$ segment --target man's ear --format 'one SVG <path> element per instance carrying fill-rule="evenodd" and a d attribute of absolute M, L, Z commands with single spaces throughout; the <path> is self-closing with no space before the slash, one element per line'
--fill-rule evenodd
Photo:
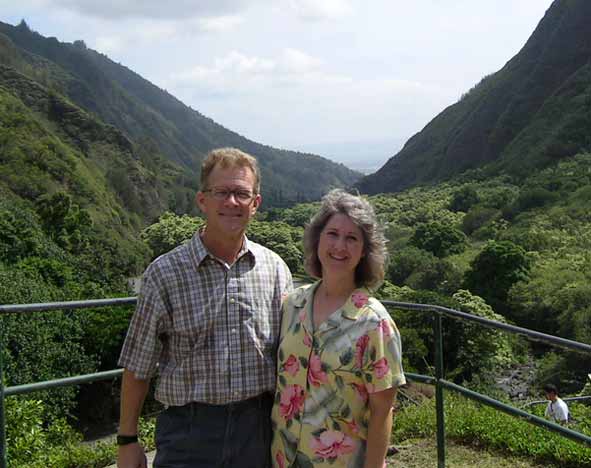
<path fill-rule="evenodd" d="M 205 195 L 203 192 L 199 191 L 196 193 L 195 200 L 195 204 L 198 209 L 203 213 L 205 212 Z"/>
<path fill-rule="evenodd" d="M 252 205 L 252 214 L 254 215 L 260 206 L 262 202 L 262 198 L 261 194 L 257 194 L 254 199 Z"/>

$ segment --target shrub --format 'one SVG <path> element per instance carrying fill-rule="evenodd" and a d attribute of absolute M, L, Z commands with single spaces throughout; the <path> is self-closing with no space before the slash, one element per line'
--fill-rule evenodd
<path fill-rule="evenodd" d="M 519 246 L 509 241 L 490 241 L 471 263 L 470 270 L 466 271 L 464 283 L 467 289 L 484 298 L 494 309 L 503 312 L 507 309 L 506 302 L 511 286 L 521 280 L 526 280 L 530 267 L 530 262 L 524 250 Z"/>
<path fill-rule="evenodd" d="M 464 217 L 462 221 L 462 230 L 465 234 L 470 235 L 490 222 L 498 219 L 501 217 L 501 213 L 498 209 L 484 207 L 480 206 L 476 206 L 471 209 Z"/>
<path fill-rule="evenodd" d="M 471 207 L 479 202 L 480 198 L 475 188 L 471 184 L 463 187 L 459 190 L 455 192 L 449 206 L 450 210 L 455 212 L 460 211 L 467 212 Z"/>
<path fill-rule="evenodd" d="M 424 224 L 420 224 L 411 238 L 410 243 L 417 247 L 428 251 L 441 258 L 449 255 L 463 252 L 466 246 L 466 235 L 454 227 L 440 222 L 431 222 Z"/>
<path fill-rule="evenodd" d="M 445 410 L 446 436 L 462 443 L 476 445 L 481 448 L 491 448 L 506 451 L 512 454 L 531 458 L 540 464 L 551 463 L 564 467 L 575 468 L 588 467 L 591 462 L 591 449 L 545 429 L 530 424 L 522 419 L 510 416 L 490 407 L 479 404 L 452 393 L 445 392 Z M 393 431 L 395 440 L 400 441 L 414 437 L 435 437 L 436 427 L 435 399 L 430 399 L 419 405 L 406 407 L 396 415 Z M 580 405 L 572 405 L 573 414 L 584 422 L 589 416 L 589 409 Z M 589 426 L 580 423 L 576 429 L 590 435 Z M 543 407 L 538 407 L 534 412 L 539 415 L 543 412 Z"/>

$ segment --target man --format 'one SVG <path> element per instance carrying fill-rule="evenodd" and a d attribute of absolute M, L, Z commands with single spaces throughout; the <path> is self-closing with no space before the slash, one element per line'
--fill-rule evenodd
<path fill-rule="evenodd" d="M 559 397 L 557 388 L 552 384 L 548 384 L 544 386 L 546 398 L 549 402 L 545 411 L 545 416 L 550 419 L 553 419 L 556 423 L 564 424 L 568 422 L 569 418 L 569 411 L 566 403 Z"/>
<path fill-rule="evenodd" d="M 122 382 L 118 461 L 119 468 L 146 467 L 145 451 L 137 441 L 138 421 L 151 377 L 158 364 L 159 376 L 155 396 L 166 408 L 157 419 L 155 467 L 247 467 L 260 468 L 268 465 L 270 437 L 270 412 L 275 384 L 275 356 L 279 327 L 282 296 L 293 287 L 289 269 L 277 254 L 245 238 L 245 229 L 261 204 L 259 168 L 254 158 L 234 148 L 213 150 L 202 163 L 200 188 L 195 200 L 206 219 L 206 226 L 187 243 L 156 259 L 146 270 L 138 302 L 118 363 L 125 368 Z"/>

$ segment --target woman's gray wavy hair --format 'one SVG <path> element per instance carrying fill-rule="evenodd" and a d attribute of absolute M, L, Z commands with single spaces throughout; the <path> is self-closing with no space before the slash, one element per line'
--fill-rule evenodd
<path fill-rule="evenodd" d="M 331 217 L 336 214 L 343 214 L 349 217 L 354 224 L 360 228 L 364 239 L 363 255 L 355 271 L 355 280 L 357 287 L 367 287 L 375 290 L 381 285 L 384 279 L 384 273 L 387 256 L 386 241 L 381 227 L 378 222 L 373 208 L 368 201 L 360 197 L 348 193 L 341 189 L 334 189 L 324 196 L 319 210 L 305 227 L 304 236 L 304 265 L 307 273 L 316 278 L 322 278 L 322 269 L 317 253 L 321 233 Z"/>

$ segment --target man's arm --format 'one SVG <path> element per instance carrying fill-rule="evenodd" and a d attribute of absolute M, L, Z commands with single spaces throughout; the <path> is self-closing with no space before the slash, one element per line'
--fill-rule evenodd
<path fill-rule="evenodd" d="M 119 435 L 137 435 L 139 418 L 149 387 L 149 380 L 137 379 L 133 373 L 127 369 L 124 370 L 121 387 L 121 394 Z M 117 467 L 121 468 L 147 468 L 146 458 L 143 447 L 137 442 L 118 447 Z"/>

